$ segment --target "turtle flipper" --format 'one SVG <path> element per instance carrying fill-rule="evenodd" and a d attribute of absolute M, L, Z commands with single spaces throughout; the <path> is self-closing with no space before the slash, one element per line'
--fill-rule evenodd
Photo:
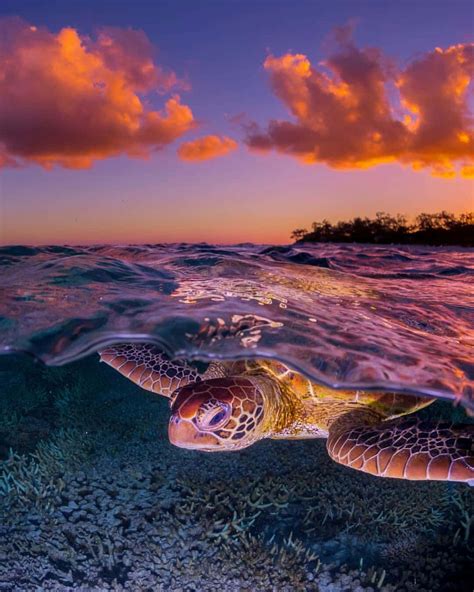
<path fill-rule="evenodd" d="M 378 476 L 415 480 L 439 480 L 469 482 L 474 479 L 474 425 L 456 425 L 448 423 L 432 423 L 413 418 L 402 418 L 376 424 L 364 422 L 364 415 L 361 416 L 362 422 L 357 421 L 356 412 L 342 417 L 335 421 L 330 428 L 327 444 L 328 453 L 337 463 Z"/>
<path fill-rule="evenodd" d="M 155 345 L 146 343 L 130 343 L 113 345 L 99 352 L 101 360 L 105 362 L 136 384 L 145 389 L 162 395 L 169 398 L 175 390 L 188 384 L 200 381 L 202 376 L 195 367 L 184 361 L 172 360 Z"/>

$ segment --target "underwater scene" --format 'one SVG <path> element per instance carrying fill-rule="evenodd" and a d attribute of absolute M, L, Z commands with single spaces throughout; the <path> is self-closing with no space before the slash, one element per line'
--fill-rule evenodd
<path fill-rule="evenodd" d="M 474 369 L 472 351 L 474 343 L 474 253 L 468 248 L 331 244 L 282 246 L 189 244 L 166 245 L 0 248 L 0 591 L 47 591 L 318 592 L 471 592 L 474 588 Z"/>

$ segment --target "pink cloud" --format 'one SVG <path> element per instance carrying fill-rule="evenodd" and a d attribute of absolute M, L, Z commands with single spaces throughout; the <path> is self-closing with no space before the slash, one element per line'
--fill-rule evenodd
<path fill-rule="evenodd" d="M 166 71 L 154 62 L 152 46 L 143 32 L 126 29 L 102 29 L 95 39 L 80 35 L 74 28 L 65 28 L 55 34 L 45 29 L 31 26 L 20 19 L 2 19 L 0 25 L 0 165 L 9 166 L 36 163 L 48 169 L 56 165 L 71 168 L 88 168 L 97 160 L 123 154 L 134 157 L 145 158 L 183 135 L 195 126 L 192 110 L 176 94 L 166 101 L 163 110 L 157 111 L 148 107 L 142 95 L 156 91 L 164 93 L 183 86 L 174 73 Z"/>
<path fill-rule="evenodd" d="M 215 135 L 209 135 L 195 140 L 183 143 L 178 150 L 178 154 L 182 160 L 193 161 L 202 161 L 224 156 L 235 150 L 238 145 L 236 141 L 228 137 L 223 137 Z"/>
<path fill-rule="evenodd" d="M 264 129 L 255 124 L 248 125 L 246 142 L 250 148 L 265 152 L 272 150 L 295 157 L 306 163 L 322 163 L 334 168 L 366 168 L 381 163 L 394 161 L 412 165 L 415 169 L 430 167 L 433 173 L 449 177 L 455 174 L 455 165 L 461 165 L 463 175 L 467 176 L 474 160 L 474 143 L 471 113 L 468 107 L 468 91 L 474 64 L 474 44 L 462 44 L 424 54 L 403 70 L 399 70 L 376 48 L 357 48 L 352 39 L 349 29 L 340 28 L 336 36 L 338 47 L 324 62 L 315 67 L 306 55 L 290 53 L 277 57 L 271 55 L 264 61 L 264 68 L 269 73 L 272 90 L 288 109 L 292 119 L 284 120 L 271 120 Z M 390 86 L 398 92 L 401 110 L 396 108 L 388 91 Z"/>

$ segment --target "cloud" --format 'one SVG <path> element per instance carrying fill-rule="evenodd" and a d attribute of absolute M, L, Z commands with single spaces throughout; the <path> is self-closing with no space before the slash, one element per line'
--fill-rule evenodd
<path fill-rule="evenodd" d="M 229 137 L 223 137 L 215 135 L 209 135 L 192 141 L 186 142 L 181 145 L 178 150 L 178 154 L 182 160 L 193 161 L 202 161 L 224 156 L 237 148 L 237 142 Z"/>
<path fill-rule="evenodd" d="M 56 34 L 30 25 L 18 18 L 0 20 L 0 156 L 0 166 L 19 166 L 33 162 L 49 169 L 56 165 L 71 168 L 88 168 L 97 160 L 119 155 L 144 158 L 175 140 L 194 127 L 194 119 L 191 109 L 182 103 L 177 93 L 166 100 L 163 111 L 153 110 L 144 97 L 149 99 L 151 92 L 165 93 L 185 86 L 173 72 L 167 72 L 153 61 L 153 48 L 143 32 L 126 29 L 107 28 L 100 31 L 95 39 L 81 35 L 73 28 L 64 28 Z"/>
<path fill-rule="evenodd" d="M 474 64 L 474 44 L 461 44 L 444 49 L 438 48 L 414 61 L 398 76 L 397 83 L 403 103 L 414 121 L 414 127 L 410 135 L 410 151 L 406 158 L 417 167 L 432 166 L 434 173 L 444 176 L 455 176 L 454 162 L 461 161 L 466 169 L 469 162 L 474 163 L 474 148 L 473 117 L 469 110 L 468 95 Z"/>
<path fill-rule="evenodd" d="M 430 167 L 433 174 L 449 177 L 456 174 L 456 163 L 461 164 L 463 176 L 471 175 L 474 158 L 473 118 L 468 105 L 468 92 L 474 60 L 474 44 L 460 44 L 443 50 L 438 48 L 414 60 L 401 71 L 376 48 L 357 48 L 348 28 L 339 28 L 335 37 L 338 46 L 325 61 L 314 66 L 306 55 L 289 53 L 279 57 L 269 55 L 264 63 L 273 91 L 293 116 L 291 120 L 271 120 L 264 129 L 254 123 L 246 125 L 246 143 L 252 149 L 264 152 L 272 150 L 293 156 L 306 163 L 323 163 L 333 168 L 344 169 L 366 168 L 381 163 L 394 161 L 411 165 L 416 169 Z"/>

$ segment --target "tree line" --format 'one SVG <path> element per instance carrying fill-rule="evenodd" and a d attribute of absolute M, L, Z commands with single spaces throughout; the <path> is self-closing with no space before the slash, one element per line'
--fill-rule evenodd
<path fill-rule="evenodd" d="M 445 211 L 435 213 L 420 213 L 411 224 L 404 215 L 398 214 L 393 216 L 384 212 L 378 212 L 374 218 L 364 217 L 356 217 L 347 221 L 340 221 L 333 224 L 326 219 L 319 222 L 313 222 L 310 230 L 299 228 L 293 231 L 291 237 L 298 242 L 348 242 L 386 244 L 396 243 L 401 244 L 446 245 L 474 246 L 474 212 L 463 213 L 457 216 Z"/>

